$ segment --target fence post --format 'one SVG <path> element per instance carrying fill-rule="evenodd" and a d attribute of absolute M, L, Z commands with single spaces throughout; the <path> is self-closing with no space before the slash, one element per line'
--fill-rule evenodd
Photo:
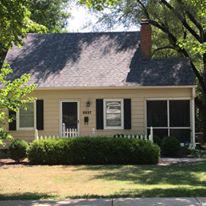
<path fill-rule="evenodd" d="M 150 132 L 149 139 L 153 144 L 153 127 L 150 127 Z"/>
<path fill-rule="evenodd" d="M 65 123 L 63 123 L 62 126 L 62 137 L 65 137 Z"/>
<path fill-rule="evenodd" d="M 92 128 L 92 136 L 95 136 L 95 132 L 96 134 L 95 128 Z"/>
<path fill-rule="evenodd" d="M 38 140 L 39 138 L 38 131 L 39 130 L 35 129 L 35 139 Z"/>

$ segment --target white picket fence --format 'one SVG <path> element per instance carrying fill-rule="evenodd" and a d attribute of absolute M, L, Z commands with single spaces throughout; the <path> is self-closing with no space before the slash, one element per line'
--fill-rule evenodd
<path fill-rule="evenodd" d="M 68 129 L 63 128 L 62 133 L 62 135 L 39 135 L 38 130 L 35 130 L 35 139 L 40 139 L 55 138 L 67 138 L 78 137 L 79 135 L 79 133 L 77 129 L 67 128 Z"/>
<path fill-rule="evenodd" d="M 62 135 L 39 135 L 37 128 L 35 131 L 35 139 L 40 139 L 57 138 L 67 138 L 78 137 L 79 135 L 79 131 L 76 129 L 65 129 L 64 125 L 62 131 Z M 119 137 L 130 138 L 134 138 L 143 140 L 147 140 L 153 142 L 153 129 L 154 128 L 150 127 L 150 133 L 149 135 L 139 134 L 118 134 L 113 136 L 117 138 Z M 93 128 L 92 132 L 92 136 L 95 136 L 95 131 Z"/>
<path fill-rule="evenodd" d="M 151 141 L 153 144 L 153 127 L 150 127 L 150 133 L 149 135 L 141 134 L 117 134 L 113 136 L 117 138 L 120 137 L 132 139 L 133 138 L 143 140 Z"/>

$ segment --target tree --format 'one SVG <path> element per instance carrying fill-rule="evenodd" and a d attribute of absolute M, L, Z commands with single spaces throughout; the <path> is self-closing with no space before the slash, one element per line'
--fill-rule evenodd
<path fill-rule="evenodd" d="M 25 74 L 20 77 L 20 78 L 12 80 L 9 80 L 9 75 L 11 75 L 13 71 L 8 64 L 4 64 L 0 72 L 0 83 L 1 87 L 0 94 L 0 144 L 2 144 L 4 140 L 11 138 L 11 135 L 8 134 L 5 129 L 8 122 L 13 121 L 13 119 L 9 117 L 8 116 L 8 110 L 12 111 L 17 112 L 20 107 L 22 107 L 26 108 L 26 104 L 34 101 L 34 98 L 29 96 L 30 93 L 35 89 L 35 85 L 34 84 L 30 84 L 30 86 L 28 83 L 30 76 L 29 74 Z"/>
<path fill-rule="evenodd" d="M 29 0 L 1 0 L 0 3 L 0 56 L 0 68 L 4 60 L 8 48 L 12 46 L 12 44 L 19 45 L 21 44 L 21 41 L 23 37 L 25 37 L 28 31 L 45 32 L 47 28 L 43 26 L 36 23 L 30 19 L 31 12 L 30 12 L 28 8 L 29 4 L 28 5 Z"/>
<path fill-rule="evenodd" d="M 33 1 L 27 0 L 1 0 L 0 3 L 0 64 L 0 68 L 4 60 L 7 50 L 14 44 L 20 46 L 24 37 L 25 37 L 28 32 L 34 32 L 38 33 L 47 32 L 59 32 L 63 30 L 67 25 L 67 18 L 69 17 L 69 13 L 65 9 L 67 0 L 31 0 Z"/>
<path fill-rule="evenodd" d="M 31 17 L 30 17 L 33 21 L 37 23 L 45 26 L 48 30 L 48 32 L 60 32 L 64 30 L 66 28 L 67 24 L 67 19 L 68 19 L 70 15 L 67 8 L 68 0 L 34 0 L 30 2 L 29 8 L 31 12 Z"/>
<path fill-rule="evenodd" d="M 109 7 L 113 11 L 111 16 L 115 15 L 119 17 L 118 20 L 128 23 L 128 22 L 139 23 L 142 18 L 147 18 L 153 28 L 153 38 L 154 42 L 153 53 L 154 56 L 164 56 L 178 55 L 186 57 L 188 60 L 196 77 L 198 85 L 198 96 L 196 99 L 196 103 L 200 110 L 202 127 L 202 130 L 204 134 L 204 139 L 206 142 L 206 28 L 206 1 L 202 0 L 126 0 L 80 0 L 80 3 L 86 4 L 90 8 L 101 11 L 102 10 Z"/>

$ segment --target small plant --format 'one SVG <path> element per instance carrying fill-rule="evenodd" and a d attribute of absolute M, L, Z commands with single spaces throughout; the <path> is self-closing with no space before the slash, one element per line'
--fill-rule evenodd
<path fill-rule="evenodd" d="M 28 147 L 29 147 L 27 142 L 23 140 L 17 139 L 16 139 L 12 141 L 9 147 L 9 150 L 10 158 L 16 161 L 17 162 L 19 162 L 26 158 L 27 154 Z"/>
<path fill-rule="evenodd" d="M 161 148 L 161 153 L 165 156 L 171 157 L 175 157 L 178 156 L 179 152 L 181 148 L 179 140 L 175 137 L 169 136 L 171 137 L 167 137 L 163 138 Z"/>

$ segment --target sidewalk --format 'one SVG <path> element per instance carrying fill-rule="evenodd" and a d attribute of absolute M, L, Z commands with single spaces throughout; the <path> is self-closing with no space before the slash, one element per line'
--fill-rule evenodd
<path fill-rule="evenodd" d="M 41 201 L 37 200 L 31 201 L 21 201 L 17 200 L 11 201 L 0 201 L 0 206 L 206 206 L 206 197 L 204 198 L 128 198 L 106 199 L 87 199 L 89 200 L 81 199 L 72 200 L 60 201 Z"/>

